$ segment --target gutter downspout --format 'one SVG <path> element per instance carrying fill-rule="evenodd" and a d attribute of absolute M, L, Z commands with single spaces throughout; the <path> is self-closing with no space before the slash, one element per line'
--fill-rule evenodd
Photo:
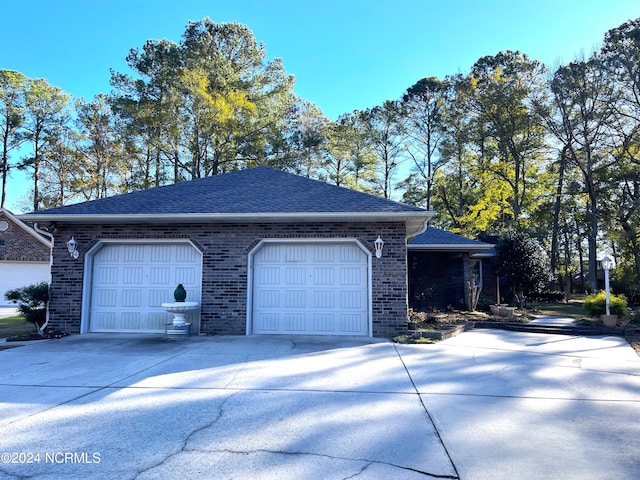
<path fill-rule="evenodd" d="M 48 283 L 50 288 L 52 280 L 52 276 L 51 272 L 53 264 L 53 259 L 54 237 L 52 234 L 45 230 L 40 229 L 37 223 L 34 223 L 34 230 L 39 233 L 49 238 L 51 243 L 50 250 L 50 258 L 49 279 Z M 47 301 L 46 308 L 46 313 L 45 322 L 41 328 L 37 326 L 38 333 L 42 336 L 49 323 L 49 301 Z"/>
<path fill-rule="evenodd" d="M 417 229 L 414 233 L 406 235 L 406 239 L 407 241 L 414 237 L 419 235 L 423 233 L 427 230 L 429 222 L 431 219 L 431 217 L 427 218 L 429 219 L 425 219 L 421 226 Z"/>

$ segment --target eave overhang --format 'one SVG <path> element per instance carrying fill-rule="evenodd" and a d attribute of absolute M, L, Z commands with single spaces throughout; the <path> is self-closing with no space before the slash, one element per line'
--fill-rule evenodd
<path fill-rule="evenodd" d="M 52 224 L 181 224 L 206 223 L 277 223 L 348 222 L 360 223 L 371 222 L 404 222 L 407 230 L 407 239 L 423 232 L 435 212 L 424 210 L 425 211 L 387 212 L 281 212 L 273 213 L 209 213 L 159 214 L 49 214 L 36 212 L 22 215 L 18 217 L 25 221 Z"/>

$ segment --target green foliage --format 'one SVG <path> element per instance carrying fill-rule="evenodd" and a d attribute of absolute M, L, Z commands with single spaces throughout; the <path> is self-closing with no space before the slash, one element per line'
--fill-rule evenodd
<path fill-rule="evenodd" d="M 137 77 L 112 72 L 112 83 L 117 88 L 113 99 L 114 110 L 127 126 L 126 133 L 133 142 L 133 151 L 147 173 L 134 180 L 147 185 L 155 174 L 157 185 L 161 178 L 173 177 L 174 182 L 198 178 L 266 163 L 281 165 L 290 154 L 291 145 L 286 142 L 291 111 L 296 99 L 293 93 L 293 77 L 287 76 L 279 59 L 268 61 L 264 46 L 258 43 L 250 29 L 235 22 L 217 24 L 207 18 L 189 23 L 179 44 L 164 40 L 150 40 L 140 49 L 133 49 L 126 60 Z"/>
<path fill-rule="evenodd" d="M 585 299 L 583 304 L 584 308 L 590 316 L 595 317 L 606 313 L 606 291 L 599 291 L 599 292 L 588 295 Z M 613 315 L 618 315 L 619 317 L 623 317 L 627 315 L 627 298 L 623 295 L 615 295 L 610 293 L 610 313 Z"/>
<path fill-rule="evenodd" d="M 32 202 L 21 209 L 51 207 L 265 164 L 310 177 L 394 199 L 402 192 L 404 201 L 436 210 L 433 224 L 467 236 L 502 235 L 511 229 L 537 232 L 553 263 L 553 275 L 567 279 L 563 287 L 596 290 L 597 249 L 602 238 L 616 253 L 620 274 L 614 271 L 614 289 L 625 293 L 631 304 L 640 303 L 640 94 L 640 17 L 607 32 L 601 50 L 590 56 L 561 65 L 549 76 L 540 62 L 520 52 L 508 50 L 478 59 L 467 73 L 419 79 L 399 98 L 348 113 L 331 122 L 316 105 L 293 94 L 294 78 L 286 73 L 281 59 L 269 59 L 264 45 L 258 42 L 249 27 L 236 23 L 215 23 L 207 18 L 187 24 L 179 41 L 149 40 L 127 55 L 128 73 L 111 72 L 112 93 L 76 103 L 70 116 L 65 106 L 68 96 L 45 81 L 29 79 L 18 72 L 0 69 L 0 176 L 3 206 L 6 188 L 17 188 L 18 182 L 7 182 L 10 171 L 27 170 L 33 180 Z M 524 285 L 514 273 L 514 294 L 520 303 L 539 287 Z M 580 276 L 590 279 L 587 287 L 571 280 Z M 407 178 L 394 178 L 402 171 L 409 171 Z"/>
<path fill-rule="evenodd" d="M 49 290 L 47 282 L 29 285 L 24 287 L 7 291 L 5 294 L 6 299 L 18 304 L 18 309 L 24 316 L 27 322 L 33 323 L 39 328 L 46 322 L 46 307 L 49 300 Z"/>
<path fill-rule="evenodd" d="M 10 166 L 9 163 L 8 153 L 12 150 L 16 149 L 25 138 L 20 130 L 24 121 L 24 89 L 26 78 L 21 73 L 8 70 L 0 70 L 0 149 L 2 156 L 0 159 L 0 180 L 2 187 L 0 207 L 4 207 L 6 195 L 6 185 Z"/>
<path fill-rule="evenodd" d="M 542 247 L 538 241 L 525 233 L 512 231 L 500 239 L 496 248 L 498 263 L 496 273 L 501 276 L 505 277 L 509 280 L 514 298 L 518 307 L 525 306 L 527 298 L 535 297 L 545 290 L 549 277 L 547 258 Z"/>

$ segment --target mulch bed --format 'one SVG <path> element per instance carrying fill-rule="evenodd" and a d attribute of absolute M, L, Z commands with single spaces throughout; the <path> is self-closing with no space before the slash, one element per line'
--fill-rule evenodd
<path fill-rule="evenodd" d="M 66 332 L 59 331 L 46 331 L 42 336 L 36 333 L 28 335 L 22 335 L 14 337 L 8 337 L 6 342 L 16 342 L 31 341 L 51 339 L 57 339 L 70 335 Z"/>

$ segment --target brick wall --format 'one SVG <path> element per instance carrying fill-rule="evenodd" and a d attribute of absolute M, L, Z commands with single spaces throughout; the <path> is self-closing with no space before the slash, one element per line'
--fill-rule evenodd
<path fill-rule="evenodd" d="M 9 227 L 5 230 L 0 232 L 0 261 L 4 261 L 39 262 L 49 262 L 50 256 L 49 248 L 28 232 L 0 210 L 0 222 L 6 221 Z"/>
<path fill-rule="evenodd" d="M 53 279 L 51 288 L 50 321 L 52 327 L 79 334 L 81 321 L 84 254 L 100 240 L 112 239 L 189 239 L 203 254 L 202 304 L 200 330 L 205 333 L 242 335 L 246 333 L 247 285 L 248 253 L 262 239 L 274 238 L 291 239 L 316 238 L 357 238 L 372 254 L 372 284 L 373 335 L 381 337 L 389 337 L 406 331 L 407 305 L 407 281 L 405 223 L 366 224 L 358 223 L 323 223 L 281 224 L 263 223 L 256 224 L 124 225 L 56 225 L 53 271 Z M 81 256 L 77 259 L 70 258 L 65 243 L 71 236 L 75 236 Z M 374 242 L 378 235 L 385 241 L 382 259 L 375 258 Z"/>

